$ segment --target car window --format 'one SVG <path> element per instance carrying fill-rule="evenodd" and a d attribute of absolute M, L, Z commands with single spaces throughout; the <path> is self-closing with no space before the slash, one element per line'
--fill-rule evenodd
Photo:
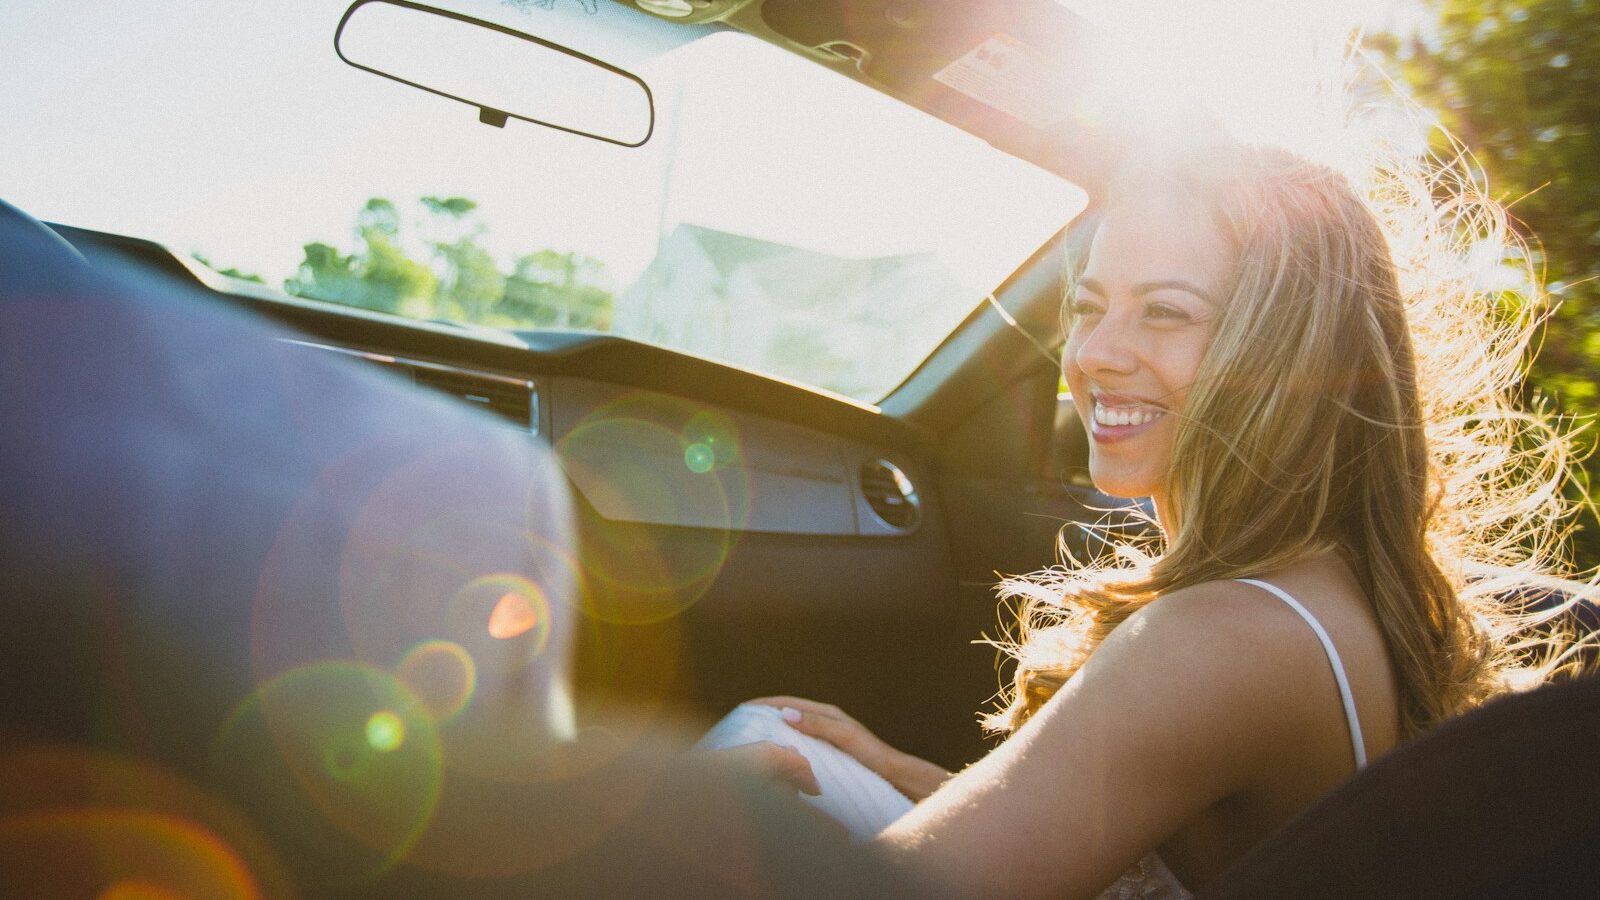
<path fill-rule="evenodd" d="M 608 0 L 459 0 L 441 5 L 555 39 L 636 72 L 656 98 L 656 132 L 642 148 L 618 147 L 515 121 L 502 129 L 478 123 L 476 110 L 345 66 L 333 52 L 333 33 L 346 4 L 321 0 L 203 6 L 160 0 L 82 5 L 12 0 L 0 14 L 0 63 L 8 88 L 0 102 L 12 126 L 0 131 L 0 195 L 47 220 L 157 239 L 224 272 L 304 296 L 406 316 L 512 329 L 567 329 L 616 333 L 874 402 L 900 382 L 997 284 L 1085 205 L 1079 188 L 834 72 L 738 32 L 665 23 Z"/>

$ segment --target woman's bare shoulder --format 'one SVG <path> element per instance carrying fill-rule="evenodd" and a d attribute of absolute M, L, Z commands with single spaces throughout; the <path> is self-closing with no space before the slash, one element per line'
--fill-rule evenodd
<path fill-rule="evenodd" d="M 1104 676 L 1107 681 L 1124 684 L 1152 699 L 1151 715 L 1173 717 L 1167 724 L 1185 728 L 1205 720 L 1210 741 L 1194 736 L 1198 744 L 1213 743 L 1217 753 L 1277 754 L 1285 749 L 1282 742 L 1295 740 L 1302 726 L 1324 713 L 1321 688 L 1328 677 L 1328 664 L 1317 636 L 1292 608 L 1257 586 L 1235 581 L 1212 581 L 1174 591 L 1144 606 L 1111 634 L 1084 666 L 1085 678 Z"/>
<path fill-rule="evenodd" d="M 1255 662 L 1267 662 L 1276 657 L 1297 658 L 1303 649 L 1317 650 L 1316 659 L 1321 660 L 1320 645 L 1299 614 L 1261 587 L 1237 580 L 1218 580 L 1190 586 L 1165 594 L 1138 610 L 1109 639 L 1167 652 L 1182 648 L 1186 653 L 1209 654 L 1222 653 L 1221 663 L 1236 662 L 1241 648 L 1252 648 L 1264 655 Z"/>

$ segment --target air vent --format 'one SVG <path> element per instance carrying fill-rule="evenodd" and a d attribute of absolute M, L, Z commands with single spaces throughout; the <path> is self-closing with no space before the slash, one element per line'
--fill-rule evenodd
<path fill-rule="evenodd" d="M 389 370 L 418 384 L 437 390 L 498 415 L 522 429 L 537 433 L 537 399 L 532 381 L 503 375 L 466 369 L 444 364 L 397 357 L 381 353 L 302 340 L 283 338 L 286 343 L 361 359 Z"/>
<path fill-rule="evenodd" d="M 879 459 L 863 463 L 859 471 L 860 484 L 863 495 L 876 517 L 889 527 L 908 532 L 917 525 L 920 515 L 920 502 L 914 486 L 902 470 L 886 460 Z"/>
<path fill-rule="evenodd" d="M 476 406 L 493 412 L 525 429 L 532 429 L 533 402 L 531 385 L 528 381 L 446 367 L 415 363 L 401 362 L 400 365 L 410 368 L 416 383 L 441 391 Z"/>

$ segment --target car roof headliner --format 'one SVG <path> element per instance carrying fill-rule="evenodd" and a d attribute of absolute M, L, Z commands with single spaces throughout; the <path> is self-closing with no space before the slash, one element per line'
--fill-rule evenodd
<path fill-rule="evenodd" d="M 1117 142 L 1110 132 L 1069 115 L 1054 116 L 1035 125 L 954 88 L 936 75 L 991 39 L 1023 43 L 1032 73 L 1006 88 L 1024 95 L 1021 100 L 1043 110 L 1070 110 L 1074 96 L 1088 84 L 1090 22 L 1053 0 L 1007 0 L 979 3 L 968 0 L 712 0 L 688 15 L 663 20 L 685 25 L 719 24 L 748 34 L 842 74 L 979 137 L 996 148 L 1068 179 L 1096 198 L 1117 157 Z"/>

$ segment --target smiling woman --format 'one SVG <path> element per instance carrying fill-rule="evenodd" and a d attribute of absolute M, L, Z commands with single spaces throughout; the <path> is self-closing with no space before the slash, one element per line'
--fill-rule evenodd
<path fill-rule="evenodd" d="M 1250 652 L 1260 659 L 1210 672 L 1224 682 L 1243 671 L 1246 683 L 1219 689 L 1272 704 L 1260 691 L 1311 692 L 1277 715 L 1293 718 L 1319 711 L 1303 726 L 1319 737 L 1281 743 L 1261 721 L 1221 712 L 1182 739 L 1271 763 L 1273 788 L 1260 785 L 1246 762 L 1211 793 L 1190 794 L 1187 780 L 1217 769 L 1163 766 L 1168 781 L 1147 791 L 1157 811 L 1178 796 L 1197 803 L 1156 830 L 1161 856 L 1147 856 L 1112 890 L 1153 890 L 1170 897 L 1208 880 L 1260 835 L 1258 829 L 1339 780 L 1373 756 L 1513 687 L 1539 683 L 1563 660 L 1565 640 L 1522 631 L 1552 615 L 1529 610 L 1492 571 L 1510 564 L 1523 586 L 1538 584 L 1560 565 L 1567 436 L 1518 406 L 1514 379 L 1536 320 L 1528 305 L 1512 316 L 1463 276 L 1445 246 L 1480 260 L 1504 239 L 1497 206 L 1456 182 L 1406 180 L 1403 167 L 1372 183 L 1363 198 L 1346 177 L 1278 149 L 1221 146 L 1137 158 L 1118 181 L 1068 305 L 1067 379 L 1091 432 L 1091 476 L 1110 494 L 1153 497 L 1162 535 L 1160 550 L 1009 581 L 1008 594 L 1025 600 L 1014 694 L 992 724 L 1026 739 L 1018 757 L 1069 708 L 1079 717 L 1103 703 L 1179 717 L 1178 709 L 1120 688 L 1092 687 L 1135 658 L 1154 666 L 1170 619 L 1189 621 L 1188 677 L 1206 678 L 1208 653 Z M 1300 683 L 1270 645 L 1293 637 L 1226 620 L 1268 614 L 1219 588 L 1243 581 L 1274 591 L 1316 631 L 1338 686 L 1346 727 L 1337 727 L 1327 676 Z M 1201 705 L 1216 688 L 1158 680 L 1145 689 Z M 1288 794 L 1252 813 L 1237 792 L 1282 791 L 1284 765 L 1295 771 Z M 1101 734 L 1091 751 L 1104 766 L 1140 766 L 1138 743 L 1120 760 Z M 1156 723 L 1164 745 L 1181 737 L 1168 723 Z M 1148 805 L 1113 793 L 1116 808 Z M 1121 841 L 1125 822 L 1096 840 Z M 1433 192 L 1453 191 L 1453 204 L 1440 205 Z M 1398 259 L 1391 246 L 1428 254 Z"/>
<path fill-rule="evenodd" d="M 889 747 L 840 710 L 792 696 L 765 700 L 789 708 L 795 729 L 839 745 L 919 803 L 874 838 L 887 854 L 964 892 L 1115 898 L 1182 898 L 1214 879 L 1266 836 L 1391 748 L 1500 693 L 1550 677 L 1570 642 L 1534 628 L 1557 612 L 1530 610 L 1527 589 L 1556 585 L 1568 436 L 1518 405 L 1514 379 L 1537 318 L 1525 305 L 1514 316 L 1449 265 L 1453 247 L 1471 259 L 1502 238 L 1498 207 L 1457 184 L 1403 181 L 1401 168 L 1366 186 L 1281 148 L 1175 139 L 1130 155 L 1108 189 L 1104 215 L 1068 288 L 1065 377 L 1090 432 L 1090 476 L 1110 495 L 1153 498 L 1159 526 L 1153 546 L 1113 545 L 1114 553 L 1007 582 L 1006 594 L 1023 600 L 1014 687 L 989 724 L 1009 737 L 983 759 L 954 776 Z M 1433 191 L 1464 190 L 1442 206 Z"/>

